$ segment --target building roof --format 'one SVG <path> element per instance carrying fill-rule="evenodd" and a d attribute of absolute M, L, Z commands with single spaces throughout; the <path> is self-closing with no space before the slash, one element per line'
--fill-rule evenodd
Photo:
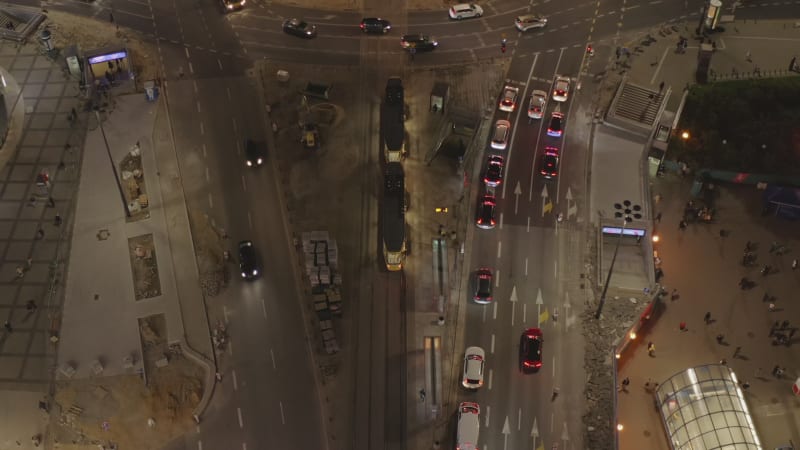
<path fill-rule="evenodd" d="M 734 372 L 727 365 L 713 364 L 686 369 L 676 374 L 659 385 L 655 392 L 657 408 L 661 414 L 670 447 L 675 450 L 704 449 L 708 450 L 721 449 L 758 450 L 762 448 L 753 421 Z"/>

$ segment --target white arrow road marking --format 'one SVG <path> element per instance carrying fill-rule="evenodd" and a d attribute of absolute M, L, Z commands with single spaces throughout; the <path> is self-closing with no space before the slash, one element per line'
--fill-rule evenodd
<path fill-rule="evenodd" d="M 535 450 L 537 449 L 537 444 L 536 442 L 539 436 L 538 426 L 537 422 L 537 418 L 535 417 L 530 435 L 533 439 L 533 445 L 532 449 Z"/>
<path fill-rule="evenodd" d="M 522 194 L 520 182 L 518 181 L 514 190 L 515 199 L 515 203 L 514 214 L 516 215 L 518 212 L 519 196 Z"/>
<path fill-rule="evenodd" d="M 504 435 L 504 450 L 507 450 L 508 446 L 508 437 L 511 432 L 509 422 L 508 416 L 507 416 L 503 427 L 502 432 Z"/>

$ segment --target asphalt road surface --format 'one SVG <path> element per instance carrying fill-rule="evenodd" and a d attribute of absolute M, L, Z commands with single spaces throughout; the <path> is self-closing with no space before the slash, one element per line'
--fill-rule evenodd
<path fill-rule="evenodd" d="M 168 89 L 169 104 L 187 198 L 191 209 L 206 211 L 230 232 L 232 245 L 239 239 L 253 239 L 265 261 L 265 276 L 253 283 L 234 281 L 221 298 L 234 346 L 224 358 L 234 372 L 224 378 L 198 435 L 189 435 L 174 443 L 173 448 L 221 448 L 270 447 L 324 448 L 324 435 L 313 371 L 291 265 L 270 263 L 290 260 L 287 234 L 277 201 L 279 193 L 270 166 L 248 171 L 243 163 L 241 143 L 245 136 L 263 140 L 263 118 L 244 74 L 254 60 L 263 58 L 320 64 L 362 65 L 365 83 L 379 91 L 386 78 L 412 62 L 399 46 L 399 36 L 406 32 L 428 33 L 441 41 L 436 52 L 416 54 L 414 65 L 461 63 L 501 56 L 499 41 L 507 37 L 513 61 L 507 78 L 522 92 L 516 112 L 495 114 L 510 120 L 514 127 L 505 186 L 497 192 L 502 225 L 491 231 L 478 230 L 473 246 L 471 268 L 490 266 L 496 271 L 495 304 L 486 307 L 468 303 L 466 345 L 481 345 L 487 352 L 487 384 L 478 393 L 464 393 L 463 400 L 478 400 L 482 407 L 481 443 L 491 448 L 533 448 L 540 443 L 561 443 L 561 449 L 579 448 L 584 377 L 581 336 L 561 280 L 579 267 L 582 241 L 568 221 L 557 225 L 554 216 L 585 195 L 586 138 L 571 131 L 575 109 L 588 106 L 589 95 L 576 89 L 583 65 L 589 63 L 584 50 L 587 42 L 613 46 L 616 34 L 651 27 L 670 20 L 696 22 L 702 1 L 542 2 L 532 8 L 550 18 L 546 29 L 520 34 L 513 27 L 514 17 L 531 9 L 523 0 L 487 5 L 484 18 L 452 23 L 443 11 L 407 13 L 397 1 L 364 8 L 393 21 L 394 29 L 388 36 L 362 36 L 357 27 L 362 14 L 304 10 L 252 0 L 244 11 L 224 16 L 215 1 L 113 1 L 114 21 L 152 37 L 158 44 Z M 376 310 L 361 302 L 357 373 L 370 378 L 359 382 L 355 404 L 355 448 L 403 447 L 404 413 L 380 415 L 405 401 L 403 377 L 389 373 L 404 373 L 404 338 L 389 335 L 380 324 L 403 324 L 404 282 L 386 273 L 361 290 L 366 294 L 384 293 L 388 301 Z M 573 78 L 571 100 L 558 106 L 567 114 L 559 178 L 546 182 L 535 174 L 542 145 L 555 142 L 544 134 L 545 121 L 529 122 L 524 112 L 532 89 L 550 91 L 556 74 Z M 544 366 L 537 374 L 523 375 L 518 371 L 518 341 L 523 328 L 539 326 L 544 331 Z M 84 2 L 64 0 L 45 3 L 48 8 L 109 21 L 111 1 Z M 744 5 L 735 12 L 739 18 L 787 17 L 800 15 L 799 4 Z M 302 17 L 318 25 L 319 37 L 309 41 L 282 34 L 279 24 L 287 17 Z M 377 186 L 376 178 L 364 178 L 365 200 Z M 366 241 L 362 255 L 375 255 L 375 236 Z M 40 7 L 39 0 L 18 0 L 11 3 Z M 368 223 L 368 200 L 360 220 Z M 554 386 L 561 390 L 558 398 L 550 400 Z M 545 119 L 557 105 L 549 101 Z M 558 322 L 551 315 L 557 307 L 560 313 Z M 365 146 L 375 139 L 365 133 Z M 375 120 L 367 112 L 360 120 Z"/>

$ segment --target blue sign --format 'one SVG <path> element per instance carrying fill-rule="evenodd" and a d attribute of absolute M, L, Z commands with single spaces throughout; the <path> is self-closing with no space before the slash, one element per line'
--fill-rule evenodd
<path fill-rule="evenodd" d="M 123 51 L 116 52 L 108 54 L 91 57 L 88 60 L 90 64 L 94 64 L 120 59 L 127 57 L 127 52 L 123 50 Z"/>

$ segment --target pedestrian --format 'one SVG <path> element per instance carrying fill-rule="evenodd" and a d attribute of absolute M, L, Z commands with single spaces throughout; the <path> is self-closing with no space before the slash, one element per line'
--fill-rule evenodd
<path fill-rule="evenodd" d="M 37 308 L 37 306 L 34 300 L 31 299 L 26 302 L 26 307 L 27 311 L 32 312 L 36 310 Z"/>
<path fill-rule="evenodd" d="M 776 308 L 776 307 L 775 303 L 770 303 L 768 307 L 769 312 L 775 312 Z"/>
<path fill-rule="evenodd" d="M 47 206 L 50 207 L 54 207 L 55 205 L 55 199 L 54 201 L 53 197 L 49 197 L 48 200 Z"/>
<path fill-rule="evenodd" d="M 791 266 L 792 270 L 793 270 L 797 269 L 798 265 L 798 259 L 793 259 Z"/>
<path fill-rule="evenodd" d="M 73 120 L 76 120 L 77 118 L 77 112 L 75 107 L 72 107 L 71 109 L 71 113 Z"/>
<path fill-rule="evenodd" d="M 720 238 L 724 238 L 727 237 L 728 233 L 728 231 L 720 228 L 719 233 Z"/>
<path fill-rule="evenodd" d="M 727 365 L 727 360 L 724 358 L 722 358 L 719 362 L 720 365 Z"/>
<path fill-rule="evenodd" d="M 627 387 L 630 383 L 630 381 L 629 377 L 627 377 L 623 379 L 622 384 Z"/>
<path fill-rule="evenodd" d="M 716 336 L 716 340 L 720 345 L 723 344 L 724 340 L 724 335 L 720 333 Z"/>
<path fill-rule="evenodd" d="M 684 230 L 687 226 L 687 222 L 685 220 L 681 220 L 679 223 L 679 228 L 680 230 Z"/>
<path fill-rule="evenodd" d="M 772 371 L 772 375 L 776 377 L 778 376 L 778 373 L 780 369 L 780 367 L 779 365 L 775 365 Z"/>
<path fill-rule="evenodd" d="M 659 93 L 661 93 L 663 91 L 665 83 L 662 81 L 659 85 Z"/>
<path fill-rule="evenodd" d="M 217 381 L 220 382 L 222 381 L 222 374 L 220 372 L 216 372 L 215 375 Z"/>
<path fill-rule="evenodd" d="M 224 239 L 228 239 L 229 237 L 225 229 L 224 228 L 220 228 L 220 234 L 223 240 Z"/>
<path fill-rule="evenodd" d="M 680 331 L 688 331 L 686 322 L 683 321 L 679 323 L 679 327 Z"/>
<path fill-rule="evenodd" d="M 711 321 L 711 314 L 710 312 L 706 312 L 704 316 L 704 322 L 705 324 L 709 324 Z"/>
<path fill-rule="evenodd" d="M 750 385 L 747 381 L 742 381 L 741 383 L 741 387 L 746 390 L 747 389 L 751 386 Z"/>
<path fill-rule="evenodd" d="M 768 337 L 772 337 L 774 336 L 776 331 L 776 327 L 773 325 L 772 327 L 771 325 L 770 331 Z"/>
<path fill-rule="evenodd" d="M 680 297 L 678 293 L 678 291 L 676 288 L 672 290 L 671 297 L 670 297 L 672 301 L 674 301 L 678 299 Z"/>
<path fill-rule="evenodd" d="M 451 230 L 451 240 L 455 242 L 457 239 L 457 233 L 454 229 L 452 232 Z"/>
<path fill-rule="evenodd" d="M 110 23 L 114 24 L 115 21 L 114 18 L 113 12 L 109 12 L 109 15 Z"/>
<path fill-rule="evenodd" d="M 54 224 L 55 226 L 59 226 L 62 224 L 63 220 L 59 213 L 56 213 L 54 217 Z"/>
<path fill-rule="evenodd" d="M 787 320 L 784 320 L 781 324 L 781 329 L 784 330 L 788 329 L 789 327 L 789 323 L 791 323 Z"/>
<path fill-rule="evenodd" d="M 792 339 L 797 329 L 798 328 L 792 328 L 789 333 L 788 338 L 788 339 Z"/>
<path fill-rule="evenodd" d="M 656 223 L 660 224 L 660 222 L 662 217 L 662 213 L 660 212 L 656 215 L 655 219 Z"/>
<path fill-rule="evenodd" d="M 762 298 L 762 302 L 765 302 L 770 301 L 771 297 L 768 293 L 769 292 L 765 292 Z"/>
<path fill-rule="evenodd" d="M 748 62 L 752 62 L 751 53 L 748 49 L 745 53 L 746 61 Z"/>
<path fill-rule="evenodd" d="M 45 234 L 44 230 L 41 228 L 39 228 L 36 233 L 36 238 L 39 239 L 43 239 Z"/>
<path fill-rule="evenodd" d="M 650 387 L 651 383 L 651 379 L 648 379 L 645 384 L 644 387 L 647 391 Z"/>
<path fill-rule="evenodd" d="M 9 333 L 13 332 L 13 328 L 9 321 L 7 319 L 4 324 L 4 327 L 8 333 Z"/>
<path fill-rule="evenodd" d="M 732 358 L 736 359 L 739 355 L 741 350 L 741 346 L 737 346 L 734 351 Z"/>
<path fill-rule="evenodd" d="M 419 397 L 421 402 L 424 402 L 426 397 L 426 392 L 424 388 L 421 388 L 419 392 Z"/>
<path fill-rule="evenodd" d="M 441 223 L 439 226 L 438 233 L 440 237 L 444 237 L 445 236 L 445 232 L 444 227 Z"/>
<path fill-rule="evenodd" d="M 654 357 L 655 347 L 654 343 L 653 342 L 649 342 L 647 348 L 647 349 L 649 356 Z"/>
<path fill-rule="evenodd" d="M 17 276 L 16 274 L 17 279 L 19 279 L 23 278 L 25 273 L 22 267 L 23 266 L 17 266 L 16 271 Z"/>

